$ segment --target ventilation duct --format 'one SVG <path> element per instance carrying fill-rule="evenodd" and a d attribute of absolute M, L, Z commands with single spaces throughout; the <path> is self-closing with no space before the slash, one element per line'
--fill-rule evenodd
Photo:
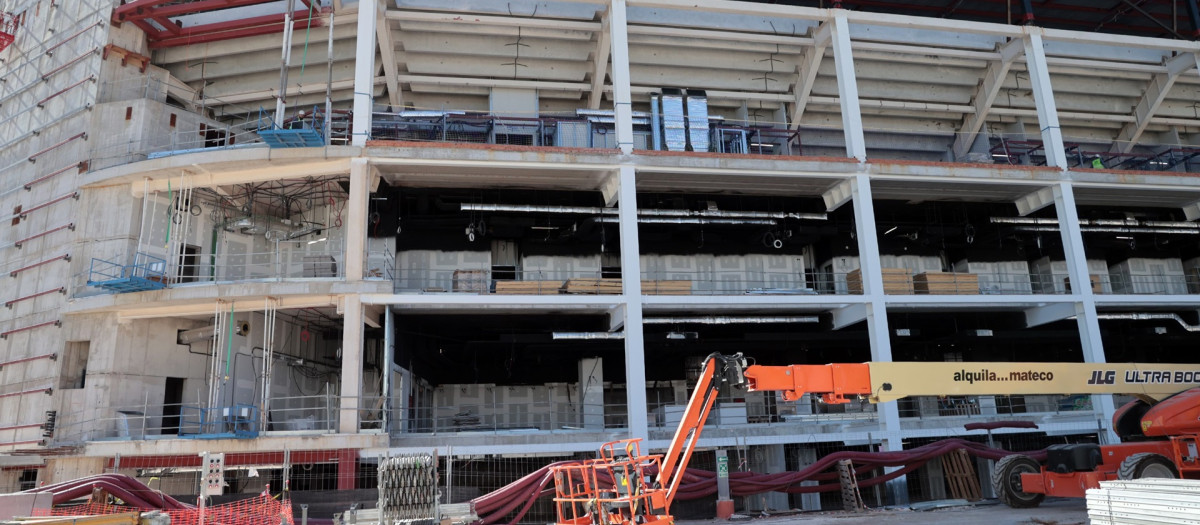
<path fill-rule="evenodd" d="M 773 324 L 796 323 L 819 323 L 819 316 L 763 316 L 741 317 L 719 316 L 700 316 L 696 317 L 649 317 L 643 319 L 643 324 L 647 325 L 664 324 L 703 324 L 716 325 L 739 324 Z"/>
<path fill-rule="evenodd" d="M 624 340 L 624 332 L 552 332 L 552 340 Z"/>
<path fill-rule="evenodd" d="M 664 142 L 668 151 L 686 151 L 687 141 L 687 129 L 684 114 L 684 98 L 681 90 L 671 89 L 664 89 L 661 98 Z"/>
<path fill-rule="evenodd" d="M 216 325 L 208 326 L 179 332 L 177 338 L 177 344 L 184 345 L 189 345 L 201 341 L 210 340 L 215 336 L 216 330 Z M 244 321 L 237 321 L 234 326 L 234 335 L 247 335 L 250 330 L 249 322 Z"/>
<path fill-rule="evenodd" d="M 721 210 L 714 209 L 696 210 L 656 209 L 638 209 L 638 215 L 648 217 L 685 217 L 718 218 L 769 219 L 828 220 L 826 213 L 808 213 L 753 211 Z M 574 206 L 559 206 L 503 204 L 460 203 L 460 211 L 560 214 L 618 216 L 617 208 Z"/>
<path fill-rule="evenodd" d="M 1192 332 L 1200 332 L 1200 325 L 1192 325 L 1187 323 L 1183 318 L 1176 314 L 1170 313 L 1117 313 L 1111 314 L 1105 313 L 1097 314 L 1097 318 L 1103 320 L 1174 320 L 1187 331 Z"/>
<path fill-rule="evenodd" d="M 736 219 L 714 218 L 681 218 L 659 217 L 639 217 L 638 222 L 644 224 L 689 224 L 712 225 L 756 225 L 773 226 L 778 224 L 777 221 L 769 219 Z M 619 222 L 619 218 L 608 216 L 596 218 L 597 222 L 608 224 L 615 224 Z"/>

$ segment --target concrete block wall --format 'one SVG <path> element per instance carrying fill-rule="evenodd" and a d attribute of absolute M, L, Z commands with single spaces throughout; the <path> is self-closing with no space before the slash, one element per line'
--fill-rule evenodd
<path fill-rule="evenodd" d="M 82 225 L 87 219 L 78 203 L 69 198 L 28 213 L 24 218 L 12 217 L 18 207 L 23 211 L 74 192 L 88 163 L 91 136 L 71 138 L 89 129 L 98 85 L 88 78 L 100 79 L 102 63 L 100 52 L 108 41 L 107 20 L 112 0 L 81 0 L 69 3 L 25 2 L 17 8 L 25 8 L 25 24 L 17 33 L 16 42 L 0 54 L 5 79 L 0 88 L 0 190 L 0 204 L 5 220 L 0 228 L 0 257 L 4 275 L 0 280 L 0 301 L 11 301 L 42 292 L 69 287 L 74 266 L 61 258 L 72 253 L 78 233 L 64 228 L 45 235 L 50 230 L 71 224 Z M 62 326 L 49 325 L 9 335 L 0 342 L 0 354 L 5 361 L 52 353 L 62 354 L 67 340 L 78 340 L 76 320 L 61 319 L 58 310 L 66 304 L 66 295 L 52 293 L 16 303 L 8 316 L 0 321 L 0 332 L 60 321 Z M 1 393 L 56 387 L 63 361 L 37 360 L 3 367 Z M 5 398 L 0 405 L 0 427 L 44 423 L 46 411 L 58 409 L 62 395 L 27 394 Z M 0 435 L 0 444 L 42 439 L 40 428 L 31 428 Z M 9 272 L 45 261 L 51 261 L 10 278 Z M 31 445 L 0 445 L 0 452 Z M 34 239 L 15 246 L 16 241 L 42 235 Z"/>

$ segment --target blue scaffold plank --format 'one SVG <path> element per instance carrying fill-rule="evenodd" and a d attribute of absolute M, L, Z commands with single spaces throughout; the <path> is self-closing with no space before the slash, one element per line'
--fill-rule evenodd
<path fill-rule="evenodd" d="M 264 142 L 273 148 L 321 147 L 325 146 L 325 140 L 317 130 L 304 128 L 306 129 L 270 129 L 260 130 L 257 132 Z"/>

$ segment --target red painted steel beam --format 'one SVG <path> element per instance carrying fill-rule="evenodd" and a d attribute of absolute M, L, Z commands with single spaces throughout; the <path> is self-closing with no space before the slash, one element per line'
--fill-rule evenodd
<path fill-rule="evenodd" d="M 180 35 L 167 38 L 151 38 L 149 48 L 154 49 L 219 41 L 243 37 L 277 33 L 283 30 L 285 19 L 284 15 L 270 15 L 262 17 L 210 24 L 185 28 Z M 309 23 L 307 11 L 297 11 L 294 16 L 293 30 L 308 28 Z M 320 18 L 314 16 L 311 21 L 311 27 L 319 27 L 322 23 Z"/>
<path fill-rule="evenodd" d="M 187 3 L 157 7 L 153 6 L 143 7 L 139 10 L 140 6 L 149 2 L 134 2 L 118 8 L 114 14 L 114 18 L 120 22 L 162 17 L 171 17 L 223 9 L 261 4 L 276 1 L 274 0 L 201 0 Z M 166 2 L 162 0 L 154 0 L 148 3 L 159 5 Z"/>

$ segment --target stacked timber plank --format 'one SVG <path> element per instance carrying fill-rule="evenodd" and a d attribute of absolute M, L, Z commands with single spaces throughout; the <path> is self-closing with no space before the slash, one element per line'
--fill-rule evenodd
<path fill-rule="evenodd" d="M 924 272 L 914 276 L 913 281 L 914 293 L 934 295 L 972 295 L 979 294 L 978 275 L 968 273 Z"/>
<path fill-rule="evenodd" d="M 890 295 L 909 295 L 913 294 L 913 286 L 911 270 L 900 268 L 882 268 L 884 293 Z M 847 274 L 847 286 L 850 293 L 861 294 L 863 290 L 861 270 L 855 270 Z"/>
<path fill-rule="evenodd" d="M 559 280 L 541 280 L 515 281 L 501 280 L 495 282 L 495 293 L 503 295 L 547 295 L 558 294 L 563 285 L 563 281 Z"/>
<path fill-rule="evenodd" d="M 642 294 L 647 295 L 692 295 L 692 280 L 643 280 L 641 284 Z"/>
<path fill-rule="evenodd" d="M 1194 480 L 1156 478 L 1144 478 L 1135 480 L 1101 481 L 1099 489 L 1088 489 L 1086 495 L 1088 514 L 1092 525 L 1163 524 L 1197 523 L 1200 512 L 1200 481 Z"/>
<path fill-rule="evenodd" d="M 570 294 L 611 295 L 616 295 L 622 293 L 622 286 L 621 279 L 617 278 L 576 278 L 574 279 L 568 279 L 562 289 L 566 293 Z"/>

